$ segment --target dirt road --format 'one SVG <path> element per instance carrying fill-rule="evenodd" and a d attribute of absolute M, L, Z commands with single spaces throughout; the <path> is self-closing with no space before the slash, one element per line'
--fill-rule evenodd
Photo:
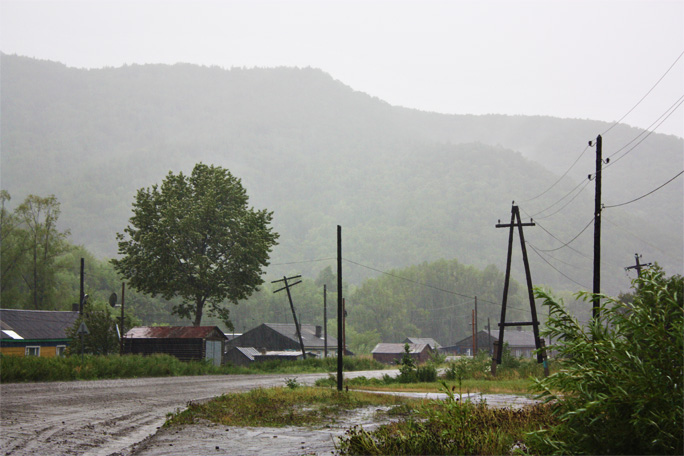
<path fill-rule="evenodd" d="M 328 374 L 309 374 L 287 375 L 275 375 L 174 377 L 50 383 L 0 384 L 0 455 L 96 455 L 127 454 L 134 445 L 157 431 L 165 420 L 167 414 L 183 408 L 191 401 L 197 401 L 215 397 L 227 392 L 244 391 L 258 387 L 283 386 L 286 378 L 296 377 L 299 383 L 310 384 Z M 345 373 L 345 378 L 363 374 L 368 377 L 388 372 L 389 371 Z"/>

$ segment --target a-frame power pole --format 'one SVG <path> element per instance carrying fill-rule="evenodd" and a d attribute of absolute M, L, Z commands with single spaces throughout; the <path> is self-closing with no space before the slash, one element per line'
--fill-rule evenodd
<path fill-rule="evenodd" d="M 535 340 L 535 346 L 538 351 L 537 356 L 538 363 L 543 363 L 546 359 L 546 353 L 541 350 L 542 344 L 539 334 L 539 323 L 532 288 L 532 283 L 524 236 L 523 229 L 524 226 L 535 226 L 535 222 L 522 223 L 518 206 L 513 203 L 511 215 L 511 222 L 507 224 L 496 223 L 496 228 L 509 228 L 509 236 L 507 260 L 500 321 L 498 343 L 496 347 L 495 359 L 492 365 L 492 373 L 495 374 L 497 364 L 501 364 L 504 341 L 504 333 L 505 327 L 516 326 L 532 326 Z M 514 231 L 517 226 L 521 245 L 526 278 L 526 281 L 531 312 L 532 321 L 514 322 L 506 322 L 506 311 L 510 279 Z"/>

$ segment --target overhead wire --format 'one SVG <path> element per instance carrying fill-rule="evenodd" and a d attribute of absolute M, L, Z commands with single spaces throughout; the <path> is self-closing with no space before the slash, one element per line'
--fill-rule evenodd
<path fill-rule="evenodd" d="M 563 174 L 550 186 L 545 190 L 539 194 L 532 198 L 525 200 L 520 202 L 523 203 L 530 202 L 544 195 L 559 183 L 579 161 L 586 152 L 591 146 L 587 145 L 577 158 Z"/>
<path fill-rule="evenodd" d="M 570 244 L 576 240 L 580 235 L 584 233 L 589 226 L 594 222 L 595 218 L 596 217 L 592 217 L 591 219 L 581 231 L 569 241 L 564 243 L 563 244 L 562 246 L 552 249 L 540 249 L 540 251 L 545 252 L 551 252 L 559 250 L 566 247 L 569 247 L 569 243 Z"/>
<path fill-rule="evenodd" d="M 684 50 L 674 61 L 668 69 L 664 73 L 656 82 L 636 104 L 625 114 L 601 134 L 604 135 L 607 133 L 620 123 L 640 105 L 660 83 L 671 70 L 684 55 Z"/>
<path fill-rule="evenodd" d="M 548 265 L 564 277 L 574 283 L 584 288 L 585 289 L 590 288 L 578 282 L 561 271 L 543 257 L 543 255 L 539 252 L 535 246 L 528 242 L 527 243 L 536 254 Z"/>
<path fill-rule="evenodd" d="M 627 205 L 640 200 L 656 192 L 664 187 L 679 177 L 684 173 L 684 169 L 676 175 L 661 185 L 645 194 L 638 197 L 629 201 L 623 203 L 611 205 L 604 205 L 603 208 L 605 209 L 609 208 L 613 208 L 622 206 Z"/>

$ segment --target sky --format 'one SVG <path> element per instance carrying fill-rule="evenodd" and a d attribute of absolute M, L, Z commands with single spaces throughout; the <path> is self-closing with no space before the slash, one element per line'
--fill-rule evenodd
<path fill-rule="evenodd" d="M 271 67 L 286 66 L 319 68 L 350 87 L 395 105 L 448 114 L 483 114 L 536 115 L 613 121 L 621 120 L 630 125 L 684 137 L 684 106 L 680 105 L 662 124 L 659 119 L 684 98 L 684 0 L 590 1 L 397 0 L 331 1 L 258 0 L 222 1 L 117 0 L 60 1 L 0 0 L 0 52 L 61 62 L 77 68 L 117 67 L 126 64 L 183 62 L 224 67 Z"/>

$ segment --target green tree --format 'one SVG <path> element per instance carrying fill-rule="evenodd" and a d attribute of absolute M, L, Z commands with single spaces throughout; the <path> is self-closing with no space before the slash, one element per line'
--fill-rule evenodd
<path fill-rule="evenodd" d="M 14 222 L 4 223 L 9 217 L 3 214 L 3 226 L 4 230 L 14 225 L 14 229 L 8 231 L 7 239 L 3 238 L 3 244 L 7 242 L 13 245 L 3 246 L 3 250 L 8 249 L 11 253 L 8 263 L 4 262 L 3 269 L 10 268 L 10 278 L 13 272 L 18 272 L 21 276 L 25 285 L 30 292 L 31 300 L 31 307 L 37 310 L 56 307 L 53 301 L 55 289 L 55 274 L 60 270 L 60 265 L 56 264 L 56 259 L 69 250 L 70 246 L 66 241 L 69 231 L 60 232 L 57 228 L 57 223 L 60 213 L 60 204 L 54 195 L 43 197 L 29 195 L 22 204 L 18 206 L 13 215 Z"/>
<path fill-rule="evenodd" d="M 117 234 L 120 258 L 112 261 L 116 270 L 127 279 L 133 288 L 153 296 L 158 294 L 167 300 L 179 295 L 183 301 L 173 307 L 173 312 L 182 318 L 192 319 L 195 326 L 200 325 L 206 305 L 210 314 L 220 317 L 228 327 L 232 327 L 228 309 L 221 305 L 226 300 L 235 304 L 251 295 L 256 288 L 263 283 L 262 268 L 268 265 L 269 253 L 279 237 L 269 225 L 272 219 L 272 212 L 248 208 L 248 197 L 239 179 L 223 168 L 200 164 L 195 166 L 190 176 L 169 173 L 160 187 L 155 186 L 138 190 L 128 228 L 124 229 L 128 239 L 121 233 Z"/>
<path fill-rule="evenodd" d="M 537 383 L 542 395 L 553 403 L 561 424 L 550 431 L 535 433 L 546 451 L 568 454 L 684 454 L 684 396 L 682 388 L 684 377 L 684 352 L 683 345 L 684 323 L 683 302 L 684 280 L 680 275 L 666 278 L 659 267 L 653 267 L 642 273 L 641 277 L 633 282 L 634 298 L 630 303 L 606 297 L 597 318 L 584 327 L 558 302 L 542 290 L 537 290 L 537 296 L 543 298 L 552 313 L 545 334 L 557 342 L 550 348 L 558 353 L 559 371 Z M 592 295 L 583 293 L 585 300 L 591 301 Z"/>
<path fill-rule="evenodd" d="M 83 314 L 76 321 L 73 327 L 67 329 L 65 334 L 72 339 L 69 349 L 69 355 L 76 355 L 81 353 L 81 339 L 83 344 L 83 352 L 91 354 L 102 355 L 114 354 L 119 353 L 120 345 L 117 334 L 116 323 L 109 306 L 100 302 L 93 302 L 87 301 Z M 82 322 L 85 322 L 89 333 L 84 335 L 83 338 L 78 334 L 78 330 Z"/>

